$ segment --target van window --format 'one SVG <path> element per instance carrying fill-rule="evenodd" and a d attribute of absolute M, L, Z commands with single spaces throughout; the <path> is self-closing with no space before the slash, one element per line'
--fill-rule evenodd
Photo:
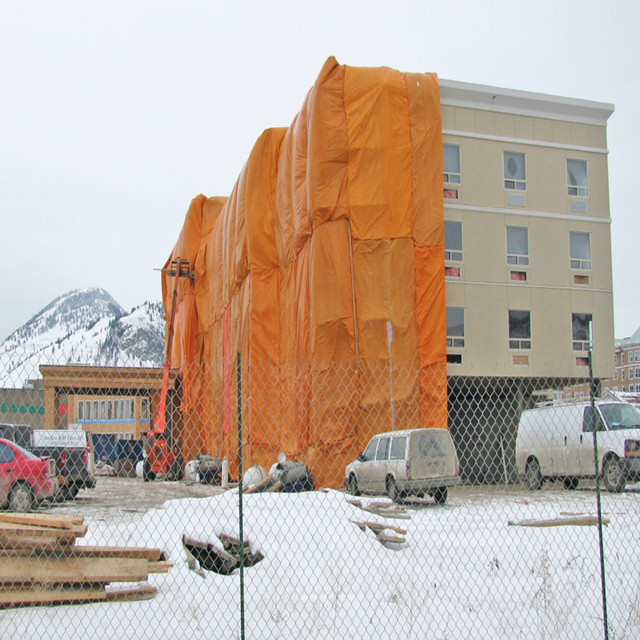
<path fill-rule="evenodd" d="M 610 430 L 634 429 L 640 429 L 640 413 L 636 408 L 629 404 L 610 404 L 600 405 L 600 409 Z"/>
<path fill-rule="evenodd" d="M 392 441 L 390 457 L 391 460 L 401 460 L 405 459 L 406 443 L 407 438 L 403 436 L 404 437 L 394 437 Z"/>
<path fill-rule="evenodd" d="M 370 461 L 374 459 L 377 446 L 378 442 L 378 438 L 370 441 L 363 454 L 364 461 Z"/>
<path fill-rule="evenodd" d="M 390 438 L 386 437 L 381 439 L 378 448 L 376 455 L 376 460 L 386 460 L 388 456 L 389 446 L 390 442 Z"/>
<path fill-rule="evenodd" d="M 605 431 L 605 428 L 599 413 L 590 406 L 586 406 L 584 410 L 583 419 L 583 432 Z"/>

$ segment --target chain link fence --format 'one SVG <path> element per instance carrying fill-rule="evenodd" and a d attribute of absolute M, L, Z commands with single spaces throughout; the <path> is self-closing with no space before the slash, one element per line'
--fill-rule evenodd
<path fill-rule="evenodd" d="M 634 405 L 603 393 L 590 402 L 583 380 L 559 379 L 444 377 L 442 370 L 390 363 L 335 363 L 321 367 L 244 364 L 240 358 L 233 366 L 172 370 L 166 379 L 165 425 L 155 419 L 164 402 L 162 369 L 50 364 L 19 378 L 5 380 L 0 399 L 0 451 L 0 626 L 3 638 L 53 637 L 200 638 L 617 638 L 640 638 L 639 520 L 640 415 Z M 447 407 L 437 403 L 445 378 Z M 43 467 L 29 452 L 48 456 Z"/>

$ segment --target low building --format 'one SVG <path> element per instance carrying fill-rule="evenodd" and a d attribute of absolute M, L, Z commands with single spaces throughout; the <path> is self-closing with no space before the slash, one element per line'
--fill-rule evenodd
<path fill-rule="evenodd" d="M 105 367 L 75 364 L 71 365 L 40 365 L 40 371 L 43 379 L 44 429 L 64 429 L 74 425 L 93 435 L 96 460 L 105 458 L 111 463 L 122 456 L 139 460 L 141 456 L 145 434 L 152 428 L 152 420 L 159 404 L 162 381 L 162 368 Z M 172 408 L 179 405 L 176 395 L 179 391 L 175 370 L 171 370 L 169 379 L 168 407 L 169 425 L 177 425 L 180 419 L 180 413 Z"/>

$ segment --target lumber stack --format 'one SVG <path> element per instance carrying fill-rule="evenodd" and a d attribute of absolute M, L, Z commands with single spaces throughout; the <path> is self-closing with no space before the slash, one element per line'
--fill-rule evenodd
<path fill-rule="evenodd" d="M 9 513 L 0 515 L 0 608 L 35 605 L 68 604 L 92 602 L 148 599 L 154 596 L 156 588 L 146 585 L 115 589 L 109 586 L 111 582 L 128 582 L 139 583 L 148 580 L 149 573 L 166 573 L 172 565 L 160 549 L 144 548 L 96 546 L 76 546 L 76 540 L 86 535 L 87 527 L 82 516 L 60 516 L 45 514 Z"/>

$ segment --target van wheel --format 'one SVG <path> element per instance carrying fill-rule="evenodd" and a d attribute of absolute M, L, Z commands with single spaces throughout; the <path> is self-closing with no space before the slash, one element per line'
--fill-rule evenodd
<path fill-rule="evenodd" d="M 79 487 L 74 484 L 70 484 L 72 485 L 67 484 L 62 487 L 61 492 L 64 500 L 70 500 L 74 499 L 77 495 L 79 491 Z"/>
<path fill-rule="evenodd" d="M 543 479 L 539 463 L 536 458 L 532 458 L 527 464 L 525 474 L 525 482 L 530 490 L 541 490 L 543 483 Z"/>
<path fill-rule="evenodd" d="M 611 454 L 604 462 L 602 471 L 602 475 L 606 489 L 610 492 L 618 493 L 622 492 L 626 484 L 626 480 L 621 461 L 617 456 Z"/>
<path fill-rule="evenodd" d="M 564 478 L 563 479 L 563 485 L 566 490 L 576 490 L 578 486 L 579 482 L 579 479 L 574 477 L 566 477 Z"/>
<path fill-rule="evenodd" d="M 351 495 L 355 496 L 359 496 L 360 492 L 358 486 L 357 480 L 354 474 L 351 474 L 348 479 L 347 486 L 348 491 Z"/>
<path fill-rule="evenodd" d="M 432 495 L 437 505 L 438 504 L 443 504 L 446 502 L 448 495 L 448 491 L 447 487 L 439 487 L 433 491 Z"/>
<path fill-rule="evenodd" d="M 34 501 L 34 496 L 31 488 L 28 484 L 20 483 L 15 485 L 14 485 L 10 492 L 9 499 L 9 506 L 12 512 L 26 512 L 31 511 Z"/>
<path fill-rule="evenodd" d="M 396 483 L 395 479 L 393 477 L 389 476 L 386 481 L 386 488 L 388 497 L 395 503 L 399 500 L 400 496 Z"/>

